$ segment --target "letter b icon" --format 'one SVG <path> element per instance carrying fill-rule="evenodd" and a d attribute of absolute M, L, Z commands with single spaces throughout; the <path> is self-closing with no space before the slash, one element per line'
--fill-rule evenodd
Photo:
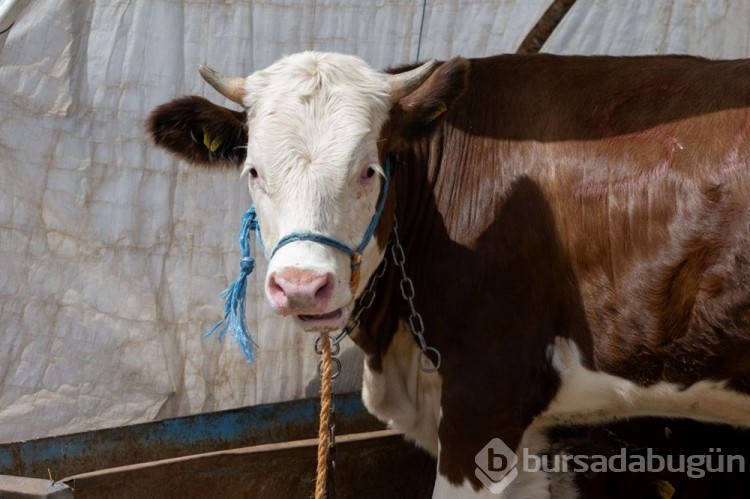
<path fill-rule="evenodd" d="M 518 470 L 515 467 L 518 461 L 516 454 L 499 438 L 493 438 L 475 457 L 475 463 L 478 465 L 474 475 L 494 494 L 498 494 L 508 486 L 518 474 Z"/>

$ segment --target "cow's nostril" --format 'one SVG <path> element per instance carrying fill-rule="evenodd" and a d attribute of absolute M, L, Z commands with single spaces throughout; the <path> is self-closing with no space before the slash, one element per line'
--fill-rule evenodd
<path fill-rule="evenodd" d="M 334 285 L 334 279 L 332 274 L 328 273 L 321 280 L 320 286 L 315 292 L 315 301 L 318 306 L 325 306 L 330 299 L 333 291 Z"/>
<path fill-rule="evenodd" d="M 272 274 L 270 277 L 268 286 L 270 295 L 274 304 L 278 306 L 286 306 L 288 300 L 285 292 L 282 286 L 278 282 L 275 274 Z"/>

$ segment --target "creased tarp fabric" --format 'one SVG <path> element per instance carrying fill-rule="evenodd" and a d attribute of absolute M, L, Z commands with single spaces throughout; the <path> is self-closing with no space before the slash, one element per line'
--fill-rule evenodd
<path fill-rule="evenodd" d="M 233 341 L 218 342 L 201 334 L 223 315 L 220 293 L 236 275 L 240 259 L 235 243 L 239 220 L 250 200 L 236 172 L 194 170 L 150 146 L 144 135 L 142 121 L 153 107 L 182 94 L 198 94 L 232 107 L 199 79 L 196 66 L 203 61 L 226 73 L 241 75 L 270 64 L 281 55 L 307 49 L 332 50 L 358 54 L 378 68 L 431 57 L 478 56 L 514 51 L 552 0 L 488 0 L 471 2 L 391 0 L 289 1 L 35 0 L 19 13 L 21 1 L 0 0 L 0 11 L 10 4 L 17 18 L 0 53 L 0 417 L 0 443 L 315 395 L 318 387 L 312 337 L 297 332 L 291 323 L 272 316 L 260 291 L 266 265 L 261 257 L 248 285 L 248 320 L 259 344 L 254 365 L 248 366 Z M 578 0 L 542 49 L 547 52 L 628 54 L 683 53 L 729 58 L 750 56 L 750 4 L 745 0 L 698 2 L 686 0 Z M 346 339 L 342 374 L 333 387 L 340 392 L 355 389 L 361 384 L 361 356 Z"/>
<path fill-rule="evenodd" d="M 197 94 L 234 108 L 199 79 L 196 66 L 204 61 L 221 71 L 241 75 L 266 66 L 284 54 L 307 49 L 333 50 L 357 54 L 379 68 L 412 61 L 417 57 L 478 56 L 515 50 L 551 0 L 489 0 L 457 5 L 453 0 L 431 1 L 423 2 L 351 0 L 318 2 L 286 1 L 134 1 L 34 0 L 21 12 L 0 53 L 0 398 L 0 443 L 316 395 L 319 385 L 312 336 L 299 333 L 290 321 L 273 316 L 261 293 L 265 264 L 261 257 L 248 285 L 248 320 L 259 346 L 254 364 L 248 366 L 233 341 L 218 342 L 201 334 L 222 316 L 221 292 L 236 275 L 240 261 L 235 238 L 240 217 L 250 202 L 246 186 L 233 171 L 207 171 L 188 167 L 148 143 L 142 122 L 152 108 L 182 94 Z M 333 388 L 339 392 L 360 388 L 362 356 L 346 339 L 342 355 L 343 369 Z"/>
<path fill-rule="evenodd" d="M 0 50 L 1 50 L 17 18 L 30 2 L 30 0 L 0 0 Z"/>

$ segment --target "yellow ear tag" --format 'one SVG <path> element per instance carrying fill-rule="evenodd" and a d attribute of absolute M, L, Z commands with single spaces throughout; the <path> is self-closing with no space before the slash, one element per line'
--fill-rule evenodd
<path fill-rule="evenodd" d="M 665 499 L 671 499 L 675 493 L 675 489 L 670 482 L 663 480 L 657 481 L 657 490 L 660 498 Z"/>
<path fill-rule="evenodd" d="M 428 116 L 427 120 L 427 124 L 433 121 L 445 112 L 446 112 L 447 108 L 446 104 L 444 102 L 440 102 L 439 106 L 438 107 L 432 114 Z"/>
<path fill-rule="evenodd" d="M 203 132 L 204 133 L 203 142 L 204 146 L 209 149 L 210 152 L 214 153 L 221 144 L 223 140 L 219 137 L 212 138 L 209 130 L 204 127 Z"/>

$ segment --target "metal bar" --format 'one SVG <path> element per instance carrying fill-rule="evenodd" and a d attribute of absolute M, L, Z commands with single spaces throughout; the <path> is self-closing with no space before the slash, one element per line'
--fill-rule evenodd
<path fill-rule="evenodd" d="M 574 5 L 576 0 L 554 0 L 542 16 L 530 31 L 519 46 L 517 53 L 521 54 L 538 53 L 570 9 Z"/>
<path fill-rule="evenodd" d="M 107 429 L 0 445 L 0 474 L 47 479 L 51 473 L 53 477 L 68 476 L 104 468 L 109 468 L 142 462 L 262 444 L 311 438 L 317 435 L 317 417 L 319 402 L 316 398 L 296 401 L 270 404 Z M 337 407 L 341 433 L 353 433 L 381 429 L 383 425 L 366 412 L 358 393 L 337 394 Z"/>

